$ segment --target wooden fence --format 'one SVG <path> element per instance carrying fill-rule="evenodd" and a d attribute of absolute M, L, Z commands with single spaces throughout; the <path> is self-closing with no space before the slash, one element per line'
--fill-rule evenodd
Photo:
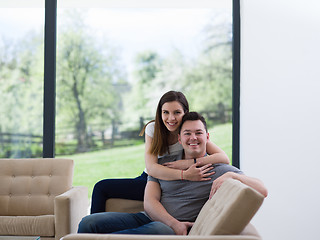
<path fill-rule="evenodd" d="M 0 132 L 0 157 L 7 158 L 14 158 L 27 157 L 41 157 L 42 153 L 42 145 L 43 139 L 41 135 L 24 134 L 10 133 Z"/>
<path fill-rule="evenodd" d="M 88 130 L 89 142 L 90 144 L 85 151 L 92 151 L 136 144 L 144 141 L 144 137 L 140 137 L 139 134 L 145 123 L 146 123 L 153 118 L 144 118 L 140 117 L 135 123 L 129 127 L 122 123 L 116 121 L 112 121 L 112 125 L 107 128 L 105 126 L 97 125 L 90 126 Z M 0 157 L 10 158 L 11 157 L 42 157 L 42 136 L 29 134 L 4 133 L 0 132 Z M 56 132 L 56 138 L 55 149 L 56 155 L 67 155 L 77 153 L 77 144 L 73 127 L 68 127 L 57 131 Z M 201 112 L 201 113 L 209 123 L 225 123 L 231 121 L 231 110 L 223 110 L 224 111 L 210 112 Z"/>

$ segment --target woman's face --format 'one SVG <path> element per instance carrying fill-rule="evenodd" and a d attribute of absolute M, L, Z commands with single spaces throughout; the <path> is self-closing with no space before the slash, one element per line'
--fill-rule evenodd
<path fill-rule="evenodd" d="M 181 105 L 178 101 L 174 101 L 170 102 L 167 102 L 162 105 L 162 120 L 164 124 L 170 132 L 173 132 L 177 130 L 181 123 L 182 118 L 185 113 L 182 106 Z"/>

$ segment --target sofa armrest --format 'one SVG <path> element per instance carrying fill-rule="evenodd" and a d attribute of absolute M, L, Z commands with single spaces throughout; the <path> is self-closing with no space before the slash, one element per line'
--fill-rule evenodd
<path fill-rule="evenodd" d="M 131 235 L 111 234 L 70 234 L 60 239 L 63 240 L 259 240 L 259 238 L 253 236 L 241 235 L 223 235 L 201 236 L 193 236 L 171 235 Z"/>
<path fill-rule="evenodd" d="M 70 233 L 77 233 L 78 225 L 82 218 L 88 214 L 88 208 L 89 204 L 88 197 L 88 191 L 87 187 L 82 186 L 78 186 L 72 188 L 66 192 L 60 195 L 55 197 L 54 202 L 55 225 L 56 239 L 60 239 L 61 237 L 66 235 Z"/>
<path fill-rule="evenodd" d="M 250 223 L 249 223 L 240 234 L 241 235 L 254 236 L 260 239 L 262 239 L 262 238 L 256 228 Z"/>

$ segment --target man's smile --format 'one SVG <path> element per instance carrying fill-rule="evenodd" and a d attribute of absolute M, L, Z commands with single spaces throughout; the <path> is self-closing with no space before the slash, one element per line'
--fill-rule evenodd
<path fill-rule="evenodd" d="M 191 143 L 188 145 L 193 146 L 198 146 L 200 144 L 198 143 Z"/>

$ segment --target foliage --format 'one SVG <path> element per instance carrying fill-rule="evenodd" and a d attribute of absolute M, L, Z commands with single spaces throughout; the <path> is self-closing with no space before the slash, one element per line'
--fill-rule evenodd
<path fill-rule="evenodd" d="M 134 109 L 130 111 L 130 116 L 137 119 L 141 116 L 147 117 L 154 116 L 156 105 L 161 96 L 167 91 L 172 90 L 182 91 L 186 96 L 190 104 L 190 108 L 195 111 L 206 112 L 211 112 L 218 111 L 222 109 L 230 110 L 232 107 L 232 31 L 231 17 L 224 14 L 215 14 L 202 32 L 204 39 L 202 49 L 196 56 L 192 58 L 184 55 L 177 49 L 172 49 L 171 53 L 165 56 L 160 56 L 159 53 L 152 51 L 146 51 L 139 54 L 136 63 L 136 73 L 134 76 L 134 84 L 129 102 L 133 102 L 132 99 L 138 100 L 138 103 L 131 105 Z"/>
<path fill-rule="evenodd" d="M 0 124 L 0 140 L 1 144 L 0 153 L 0 157 L 38 157 L 42 155 L 42 145 L 34 143 L 32 135 L 42 135 L 43 107 L 43 40 L 41 37 L 41 31 L 38 32 L 30 32 L 23 38 L 15 42 L 4 38 L 0 38 L 0 93 L 1 97 L 0 112 L 1 119 Z M 22 134 L 25 136 L 18 137 L 17 134 Z M 8 135 L 1 135 L 6 132 Z M 9 132 L 13 136 L 8 136 Z"/>
<path fill-rule="evenodd" d="M 57 81 L 58 91 L 57 120 L 58 126 L 65 125 L 70 125 L 74 126 L 78 146 L 77 151 L 87 151 L 92 145 L 89 128 L 95 124 L 105 125 L 110 124 L 112 120 L 117 118 L 121 99 L 117 95 L 117 89 L 113 86 L 119 83 L 126 83 L 117 64 L 117 57 L 116 53 L 111 46 L 98 43 L 90 32 L 86 32 L 86 28 L 83 23 L 81 13 L 75 14 L 72 12 L 68 17 L 73 16 L 68 26 L 61 28 L 61 34 L 59 38 L 60 47 L 58 52 Z"/>
<path fill-rule="evenodd" d="M 0 151 L 0 158 L 37 158 L 42 156 L 42 148 L 39 144 L 23 143 L 19 143 L 9 145 L 5 145 L 1 146 Z"/>
<path fill-rule="evenodd" d="M 93 137 L 94 132 L 118 132 L 121 125 L 123 130 L 137 131 L 140 126 L 139 117 L 149 118 L 154 116 L 157 103 L 160 97 L 168 90 L 176 90 L 184 92 L 189 101 L 191 110 L 198 111 L 212 112 L 222 109 L 230 109 L 232 104 L 232 84 L 231 17 L 214 14 L 201 34 L 205 37 L 200 51 L 193 57 L 186 56 L 177 49 L 173 48 L 166 56 L 153 49 L 143 51 L 136 56 L 132 82 L 128 82 L 128 74 L 119 59 L 119 50 L 105 37 L 99 38 L 83 23 L 87 12 L 71 10 L 59 16 L 57 56 L 57 82 L 56 129 L 66 134 L 56 133 L 56 151 L 60 154 L 66 154 L 76 151 L 88 151 L 96 149 Z M 0 125 L 0 132 L 19 133 L 38 135 L 42 135 L 43 103 L 43 31 L 29 33 L 21 39 L 14 42 L 0 37 L 0 91 L 2 102 L 0 109 L 1 120 Z M 77 147 L 70 147 L 69 143 L 76 141 Z"/>
<path fill-rule="evenodd" d="M 207 37 L 202 51 L 197 60 L 184 76 L 185 80 L 183 88 L 185 93 L 188 94 L 192 109 L 193 108 L 198 110 L 196 111 L 215 111 L 219 109 L 219 106 L 226 109 L 231 109 L 232 105 L 232 28 L 231 30 L 232 24 L 225 19 L 221 20 L 219 15 L 214 15 L 211 22 L 206 27 L 204 31 Z"/>
<path fill-rule="evenodd" d="M 40 134 L 43 130 L 38 126 L 42 126 L 42 105 L 43 93 L 43 46 L 40 35 L 39 33 L 28 33 L 26 37 L 18 42 L 9 44 L 5 39 L 0 44 L 0 49 L 1 53 L 0 60 L 1 67 L 0 74 L 0 91 L 2 102 L 0 109 L 1 120 L 0 131 L 7 132 L 33 134 Z"/>
<path fill-rule="evenodd" d="M 134 119 L 138 120 L 141 117 L 147 118 L 153 115 L 153 110 L 156 107 L 150 106 L 154 98 L 154 87 L 157 85 L 154 81 L 159 71 L 161 72 L 162 60 L 158 53 L 151 51 L 146 51 L 138 54 L 135 59 L 134 64 L 134 70 L 133 74 L 135 81 L 132 90 L 126 100 L 124 115 L 122 118 L 122 122 L 126 122 L 131 121 Z"/>

